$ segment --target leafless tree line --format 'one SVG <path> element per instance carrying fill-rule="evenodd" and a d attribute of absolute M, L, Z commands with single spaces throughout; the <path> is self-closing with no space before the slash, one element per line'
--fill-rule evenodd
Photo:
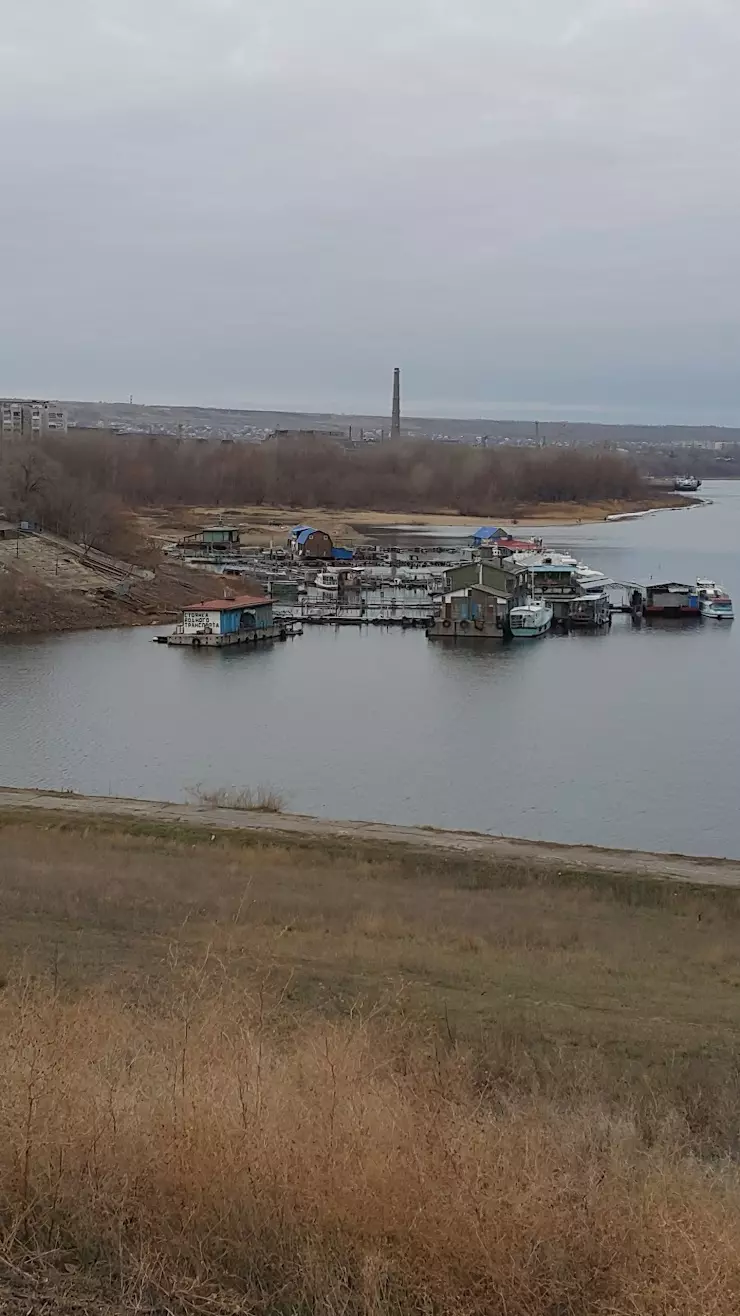
<path fill-rule="evenodd" d="M 0 502 L 9 514 L 29 516 L 81 542 L 103 546 L 117 533 L 122 509 L 143 506 L 266 505 L 412 511 L 450 509 L 464 514 L 515 513 L 519 506 L 542 502 L 588 502 L 639 497 L 642 479 L 632 461 L 620 454 L 600 449 L 484 449 L 420 441 L 350 447 L 329 438 L 279 437 L 257 444 L 203 442 L 162 437 L 135 437 L 80 432 L 32 443 L 7 444 L 0 462 Z"/>
<path fill-rule="evenodd" d="M 124 500 L 97 482 L 95 469 L 88 470 L 69 464 L 70 453 L 62 441 L 45 444 L 23 440 L 0 443 L 0 514 L 14 522 L 30 522 L 82 545 L 123 554 L 133 546 Z"/>

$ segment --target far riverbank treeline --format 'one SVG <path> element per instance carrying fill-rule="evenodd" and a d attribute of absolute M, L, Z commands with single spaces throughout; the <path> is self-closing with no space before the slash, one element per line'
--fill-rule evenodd
<path fill-rule="evenodd" d="M 421 441 L 364 445 L 353 449 L 326 437 L 281 436 L 256 444 L 180 440 L 163 436 L 129 436 L 79 431 L 38 441 L 6 444 L 0 462 L 0 502 L 7 514 L 33 517 L 58 533 L 102 546 L 115 532 L 117 516 L 127 508 L 169 505 L 267 505 L 425 512 L 444 510 L 483 517 L 494 510 L 515 515 L 518 507 L 540 503 L 590 503 L 638 498 L 645 492 L 641 477 L 630 457 L 603 449 L 482 449 Z"/>

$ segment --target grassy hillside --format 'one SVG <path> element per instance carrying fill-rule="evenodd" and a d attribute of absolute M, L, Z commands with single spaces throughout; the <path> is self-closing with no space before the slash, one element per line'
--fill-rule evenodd
<path fill-rule="evenodd" d="M 507 1316 L 726 1313 L 740 1309 L 737 1038 L 740 1021 L 740 898 L 736 893 L 599 877 L 373 846 L 279 841 L 120 821 L 32 819 L 0 818 L 0 1278 L 0 1309 L 62 1311 L 64 1302 L 97 1311 L 109 1300 L 117 1310 L 295 1313 L 500 1313 Z"/>

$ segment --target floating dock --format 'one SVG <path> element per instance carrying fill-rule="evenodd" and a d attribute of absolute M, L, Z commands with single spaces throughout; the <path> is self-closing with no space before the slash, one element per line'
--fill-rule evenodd
<path fill-rule="evenodd" d="M 400 615 L 396 614 L 380 615 L 350 615 L 333 612 L 311 612 L 287 615 L 279 618 L 279 623 L 286 623 L 288 627 L 317 626 L 360 627 L 367 626 L 412 629 L 418 628 L 425 629 L 431 626 L 434 620 L 431 614 L 423 615 Z"/>
<path fill-rule="evenodd" d="M 257 630 L 246 630 L 225 634 L 204 633 L 196 634 L 188 633 L 179 628 L 165 639 L 168 646 L 178 646 L 216 648 L 257 645 L 276 640 L 286 639 L 288 635 L 288 628 L 277 623 Z"/>

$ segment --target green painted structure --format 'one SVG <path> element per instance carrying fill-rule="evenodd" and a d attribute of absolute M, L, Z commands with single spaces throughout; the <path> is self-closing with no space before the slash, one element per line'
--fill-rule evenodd
<path fill-rule="evenodd" d="M 485 559 L 472 561 L 449 568 L 445 573 L 446 591 L 453 592 L 473 586 L 482 586 L 492 591 L 499 597 L 509 600 L 514 607 L 527 593 L 529 573 L 526 568 L 509 564 L 507 560 L 491 560 Z"/>

